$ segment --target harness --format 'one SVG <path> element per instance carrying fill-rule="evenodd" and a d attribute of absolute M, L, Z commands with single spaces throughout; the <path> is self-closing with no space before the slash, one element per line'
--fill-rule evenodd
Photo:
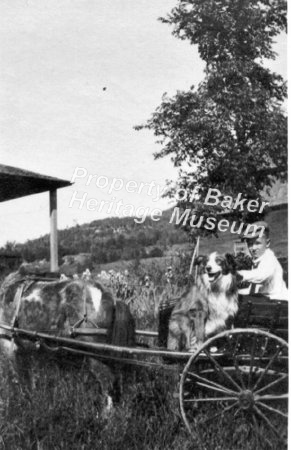
<path fill-rule="evenodd" d="M 87 324 L 88 323 L 97 329 L 99 328 L 97 324 L 92 321 L 93 320 L 88 319 L 87 310 L 86 288 L 86 281 L 84 281 L 82 296 L 83 304 L 83 317 L 80 319 L 71 327 L 70 334 L 73 337 L 79 334 L 81 334 L 76 331 L 83 323 Z"/>
<path fill-rule="evenodd" d="M 16 305 L 15 310 L 11 324 L 12 328 L 20 326 L 19 325 L 19 314 L 21 303 L 22 297 L 23 295 L 38 279 L 33 278 L 29 277 L 28 279 L 27 277 L 20 280 L 21 284 L 19 285 L 17 289 L 12 303 Z"/>

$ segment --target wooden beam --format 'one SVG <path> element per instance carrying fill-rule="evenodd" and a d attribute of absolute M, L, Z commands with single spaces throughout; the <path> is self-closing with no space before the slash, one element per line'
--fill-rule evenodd
<path fill-rule="evenodd" d="M 71 335 L 76 336 L 96 336 L 100 335 L 102 336 L 106 336 L 108 332 L 108 329 L 104 328 L 87 328 L 79 327 L 81 328 L 76 328 L 71 331 Z M 145 330 L 135 330 L 135 335 L 141 336 L 152 337 L 158 337 L 158 333 L 157 331 Z"/>
<path fill-rule="evenodd" d="M 50 193 L 50 268 L 51 272 L 56 272 L 58 269 L 58 248 L 57 225 L 57 190 L 51 190 Z"/>
<path fill-rule="evenodd" d="M 147 348 L 130 347 L 100 343 L 95 343 L 69 338 L 55 336 L 45 333 L 15 328 L 5 324 L 0 323 L 0 328 L 11 332 L 13 336 L 33 341 L 43 340 L 53 344 L 66 345 L 71 346 L 72 350 L 75 348 L 87 351 L 91 350 L 97 352 L 101 350 L 105 352 L 108 351 L 120 354 L 121 352 L 123 359 L 127 355 L 133 355 L 156 356 L 160 357 L 164 356 L 172 358 L 178 358 L 184 360 L 188 360 L 193 353 L 187 352 L 181 352 L 156 348 L 151 349 Z M 125 358 L 123 362 L 127 362 Z M 216 353 L 216 356 L 221 354 Z"/>

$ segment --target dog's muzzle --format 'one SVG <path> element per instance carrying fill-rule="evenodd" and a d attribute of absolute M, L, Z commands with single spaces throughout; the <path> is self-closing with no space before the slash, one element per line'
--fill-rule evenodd
<path fill-rule="evenodd" d="M 209 282 L 212 283 L 218 279 L 221 274 L 221 271 L 219 271 L 215 273 L 214 273 L 207 271 L 206 273 L 208 277 Z"/>

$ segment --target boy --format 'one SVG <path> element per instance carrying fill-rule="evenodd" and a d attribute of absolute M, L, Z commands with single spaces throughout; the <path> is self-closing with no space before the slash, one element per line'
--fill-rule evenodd
<path fill-rule="evenodd" d="M 250 227 L 248 234 L 243 236 L 247 241 L 249 251 L 253 260 L 253 270 L 239 270 L 238 274 L 242 276 L 242 281 L 247 281 L 251 283 L 250 294 L 258 293 L 270 299 L 283 300 L 288 300 L 288 293 L 286 285 L 283 279 L 283 270 L 273 251 L 269 248 L 270 244 L 269 231 L 269 227 L 267 223 L 263 221 L 253 223 L 254 228 Z M 262 232 L 263 227 L 264 229 L 263 235 Z"/>

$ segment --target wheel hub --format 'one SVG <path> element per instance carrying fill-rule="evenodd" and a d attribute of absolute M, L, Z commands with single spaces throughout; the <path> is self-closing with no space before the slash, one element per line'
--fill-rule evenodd
<path fill-rule="evenodd" d="M 241 409 L 247 410 L 251 408 L 253 406 L 254 402 L 254 397 L 252 391 L 248 390 L 243 390 L 245 391 L 242 391 L 239 397 L 239 404 Z"/>

